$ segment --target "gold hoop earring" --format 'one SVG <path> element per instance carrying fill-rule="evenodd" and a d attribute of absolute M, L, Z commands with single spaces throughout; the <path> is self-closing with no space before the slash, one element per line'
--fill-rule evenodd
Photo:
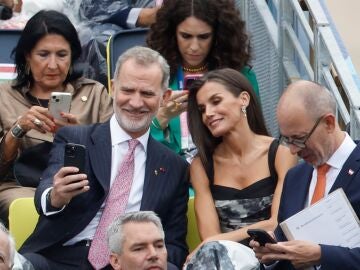
<path fill-rule="evenodd" d="M 243 112 L 245 119 L 247 117 L 246 106 L 242 106 L 241 111 L 242 109 L 242 114 Z"/>

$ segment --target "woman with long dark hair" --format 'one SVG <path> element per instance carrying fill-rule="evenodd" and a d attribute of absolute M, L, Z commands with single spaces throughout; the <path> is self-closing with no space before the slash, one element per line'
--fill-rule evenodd
<path fill-rule="evenodd" d="M 187 103 L 187 87 L 184 83 L 186 77 L 196 77 L 211 70 L 227 67 L 241 71 L 251 82 L 258 95 L 258 86 L 255 74 L 250 66 L 250 44 L 245 28 L 245 24 L 242 20 L 233 0 L 167 0 L 158 11 L 156 21 L 151 27 L 147 40 L 148 46 L 162 54 L 169 64 L 171 74 L 170 87 L 174 90 L 169 102 L 160 109 L 151 127 L 151 133 L 154 137 L 180 154 L 190 154 L 195 147 L 186 131 L 186 115 L 181 114 L 186 111 Z"/>
<path fill-rule="evenodd" d="M 204 243 L 216 240 L 229 240 L 248 244 L 249 236 L 246 229 L 253 228 L 268 230 L 273 230 L 277 224 L 277 215 L 284 177 L 287 171 L 296 163 L 296 159 L 286 147 L 279 145 L 278 140 L 269 136 L 266 130 L 260 107 L 251 85 L 245 77 L 236 70 L 226 68 L 210 72 L 195 82 L 190 89 L 188 103 L 188 116 L 189 128 L 194 142 L 198 150 L 198 156 L 192 162 L 190 172 L 192 185 L 195 191 L 195 209 L 200 237 Z"/>

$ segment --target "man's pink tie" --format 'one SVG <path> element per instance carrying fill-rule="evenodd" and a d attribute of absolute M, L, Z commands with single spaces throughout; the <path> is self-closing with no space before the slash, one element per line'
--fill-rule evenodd
<path fill-rule="evenodd" d="M 107 197 L 104 209 L 90 248 L 88 258 L 92 266 L 97 270 L 105 267 L 109 262 L 109 258 L 110 252 L 107 245 L 106 234 L 107 228 L 116 217 L 124 213 L 127 205 L 133 179 L 135 163 L 134 162 L 134 155 L 135 149 L 139 142 L 138 140 L 133 139 L 128 141 L 129 147 L 128 151 L 120 165 L 117 175 Z"/>

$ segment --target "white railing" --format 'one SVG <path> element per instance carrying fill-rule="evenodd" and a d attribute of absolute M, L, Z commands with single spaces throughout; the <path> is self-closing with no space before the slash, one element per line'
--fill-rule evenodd
<path fill-rule="evenodd" d="M 239 0 L 237 3 L 247 24 L 249 33 L 252 37 L 252 43 L 255 55 L 254 68 L 259 80 L 261 92 L 266 92 L 265 96 L 278 97 L 288 83 L 301 79 L 313 80 L 326 86 L 335 96 L 337 103 L 339 122 L 348 127 L 352 138 L 360 139 L 360 90 L 354 79 L 353 75 L 341 51 L 320 0 L 304 0 L 309 11 L 304 12 L 300 6 L 298 0 L 280 0 L 276 8 L 276 19 L 270 15 L 269 9 L 264 0 Z M 270 83 L 272 87 L 267 87 L 268 83 L 266 75 L 260 72 L 264 66 L 274 66 L 274 61 L 278 61 L 278 73 L 276 81 L 277 86 L 273 86 L 274 80 Z M 270 130 L 276 135 L 277 124 L 273 113 L 264 113 Z M 262 98 L 263 111 L 269 107 L 272 111 L 276 106 L 277 101 L 273 99 Z M 273 57 L 264 60 L 257 57 L 264 50 L 271 48 Z M 261 44 L 254 44 L 260 40 L 268 41 Z"/>
<path fill-rule="evenodd" d="M 301 73 L 297 72 L 293 72 L 294 59 L 298 59 L 308 78 L 326 86 L 334 95 L 336 99 L 338 108 L 338 118 L 341 123 L 350 127 L 350 134 L 355 139 L 360 138 L 360 90 L 353 77 L 350 69 L 344 58 L 326 15 L 319 0 L 305 0 L 307 6 L 309 10 L 308 17 L 301 9 L 298 0 L 280 0 L 279 15 L 279 33 L 280 55 L 282 60 L 285 73 L 290 81 L 298 78 Z M 308 40 L 300 40 L 296 27 L 301 27 Z M 300 44 L 304 43 L 308 45 L 308 51 Z"/>

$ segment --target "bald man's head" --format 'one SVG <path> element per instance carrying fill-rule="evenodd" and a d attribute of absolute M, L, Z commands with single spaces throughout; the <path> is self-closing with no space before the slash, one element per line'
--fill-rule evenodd
<path fill-rule="evenodd" d="M 300 113 L 305 113 L 306 116 L 314 120 L 327 113 L 336 114 L 336 103 L 331 93 L 325 87 L 318 84 L 314 82 L 302 80 L 291 84 L 287 87 L 280 99 L 278 104 L 277 111 L 279 118 L 279 114 Z"/>
<path fill-rule="evenodd" d="M 336 117 L 336 103 L 331 93 L 324 87 L 316 83 L 308 81 L 299 81 L 289 85 L 280 99 L 277 108 L 277 115 L 280 132 L 282 135 L 282 141 L 287 143 L 292 153 L 296 154 L 307 162 L 315 166 L 319 166 L 327 161 L 339 146 L 344 139 L 345 135 L 339 127 Z"/>

